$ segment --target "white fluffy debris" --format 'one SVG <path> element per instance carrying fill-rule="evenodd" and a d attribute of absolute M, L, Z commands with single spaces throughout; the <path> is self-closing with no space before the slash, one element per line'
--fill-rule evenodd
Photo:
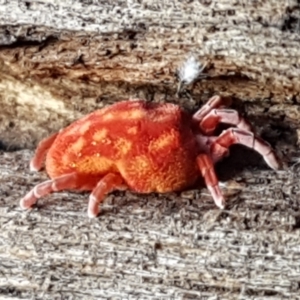
<path fill-rule="evenodd" d="M 190 84 L 196 80 L 202 72 L 206 66 L 207 65 L 203 65 L 194 57 L 196 56 L 189 56 L 188 58 L 179 69 L 178 72 L 179 78 L 181 83 L 186 84 Z"/>
<path fill-rule="evenodd" d="M 179 83 L 177 91 L 177 95 L 178 95 L 181 89 L 184 84 L 190 84 L 196 80 L 201 74 L 205 68 L 207 64 L 202 65 L 195 57 L 196 56 L 189 56 L 187 60 L 179 67 L 178 72 L 179 79 Z"/>

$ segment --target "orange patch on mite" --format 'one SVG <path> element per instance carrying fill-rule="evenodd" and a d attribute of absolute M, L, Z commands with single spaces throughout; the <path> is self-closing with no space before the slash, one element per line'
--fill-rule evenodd
<path fill-rule="evenodd" d="M 79 137 L 79 139 L 68 147 L 65 152 L 62 156 L 61 161 L 62 159 L 62 164 L 67 166 L 68 165 L 73 168 L 77 167 L 76 166 L 76 163 L 73 162 L 71 157 L 74 156 L 81 157 L 82 155 L 81 151 L 82 151 L 86 144 L 86 139 L 82 137 Z"/>
<path fill-rule="evenodd" d="M 132 144 L 129 140 L 123 138 L 119 138 L 114 142 L 114 146 L 121 154 L 125 155 L 131 150 Z"/>
<path fill-rule="evenodd" d="M 105 139 L 107 135 L 108 132 L 107 129 L 103 129 L 96 131 L 93 135 L 93 139 L 95 142 L 99 142 Z"/>
<path fill-rule="evenodd" d="M 79 154 L 86 144 L 86 139 L 83 137 L 79 137 L 79 139 L 75 142 L 69 146 L 68 150 L 69 154 L 70 152 L 72 153 L 76 153 L 77 155 Z"/>
<path fill-rule="evenodd" d="M 150 152 L 155 151 L 162 151 L 162 150 L 167 148 L 176 146 L 177 144 L 178 139 L 175 131 L 170 131 L 160 135 L 157 139 L 151 141 L 148 147 L 148 148 Z"/>
<path fill-rule="evenodd" d="M 114 164 L 110 159 L 103 157 L 99 155 L 95 154 L 94 156 L 87 156 L 85 157 L 81 160 L 77 162 L 76 169 L 79 172 L 87 174 L 99 174 L 103 173 L 104 174 L 112 171 L 116 171 Z"/>
<path fill-rule="evenodd" d="M 76 125 L 72 125 L 74 126 L 68 128 L 68 130 L 63 131 L 64 136 L 73 136 L 78 134 L 78 129 L 79 131 L 80 126 Z"/>
<path fill-rule="evenodd" d="M 138 127 L 136 126 L 132 126 L 134 127 L 130 127 L 127 131 L 128 134 L 133 134 L 134 135 L 138 133 Z"/>
<path fill-rule="evenodd" d="M 116 113 L 109 112 L 104 115 L 102 115 L 102 120 L 104 121 L 108 121 L 112 120 L 117 119 Z"/>
<path fill-rule="evenodd" d="M 131 169 L 135 171 L 133 172 L 141 175 L 149 174 L 149 172 L 152 172 L 152 167 L 148 157 L 144 155 L 141 155 L 136 157 L 132 160 Z"/>
<path fill-rule="evenodd" d="M 89 130 L 91 125 L 91 121 L 88 121 L 84 122 L 80 125 L 79 130 L 78 129 L 79 134 L 83 135 Z"/>
<path fill-rule="evenodd" d="M 141 109 L 132 109 L 132 110 L 120 112 L 120 118 L 123 119 L 128 120 L 132 120 L 141 119 L 145 117 L 145 111 Z"/>
<path fill-rule="evenodd" d="M 65 166 L 70 164 L 70 158 L 68 153 L 65 153 L 62 157 L 61 159 L 62 165 L 66 165 Z"/>
<path fill-rule="evenodd" d="M 152 176 L 151 185 L 153 186 L 150 188 L 155 187 L 156 192 L 160 193 L 160 192 L 164 191 L 169 188 L 169 183 L 166 179 L 165 181 L 166 178 L 156 176 Z"/>

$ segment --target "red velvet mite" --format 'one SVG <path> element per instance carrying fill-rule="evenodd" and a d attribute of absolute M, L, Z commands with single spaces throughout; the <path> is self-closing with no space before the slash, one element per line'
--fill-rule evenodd
<path fill-rule="evenodd" d="M 20 201 L 21 207 L 27 209 L 36 203 L 37 199 L 50 193 L 66 190 L 92 191 L 89 197 L 88 212 L 89 217 L 96 217 L 99 212 L 99 205 L 104 199 L 106 194 L 117 189 L 129 189 L 135 192 L 144 193 L 156 192 L 161 193 L 183 190 L 194 184 L 199 176 L 203 177 L 215 203 L 220 208 L 224 208 L 224 199 L 214 169 L 214 164 L 229 153 L 229 147 L 233 144 L 242 144 L 255 150 L 262 155 L 268 165 L 275 170 L 279 168 L 279 164 L 275 154 L 270 146 L 251 132 L 250 126 L 235 110 L 224 109 L 225 103 L 220 96 L 214 96 L 200 109 L 191 116 L 177 105 L 168 103 L 163 104 L 146 102 L 141 100 L 133 101 L 122 101 L 94 112 L 76 121 L 64 129 L 40 142 L 30 165 L 31 169 L 37 171 L 41 169 L 45 157 L 46 170 L 51 179 L 37 185 Z M 215 129 L 220 122 L 235 126 L 225 130 L 218 136 L 214 136 Z"/>

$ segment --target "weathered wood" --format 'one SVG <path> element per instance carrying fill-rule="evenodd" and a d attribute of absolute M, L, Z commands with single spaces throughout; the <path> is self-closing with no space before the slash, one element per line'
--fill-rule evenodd
<path fill-rule="evenodd" d="M 103 104 L 102 100 L 111 102 L 130 97 L 140 97 L 148 99 L 176 101 L 175 94 L 177 84 L 175 76 L 176 69 L 189 54 L 194 53 L 201 61 L 209 63 L 205 72 L 211 75 L 209 79 L 197 82 L 192 88 L 193 102 L 182 99 L 185 106 L 195 109 L 201 100 L 214 93 L 225 93 L 243 100 L 256 100 L 260 102 L 265 99 L 264 105 L 266 110 L 273 104 L 299 102 L 299 32 L 297 28 L 297 17 L 299 6 L 296 1 L 275 0 L 261 1 L 180 1 L 79 1 L 69 0 L 62 3 L 54 1 L 2 1 L 0 7 L 1 42 L 0 59 L 1 66 L 0 85 L 2 110 L 1 135 L 2 142 L 14 147 L 29 147 L 43 136 L 76 118 L 83 113 L 90 111 Z M 17 120 L 22 119 L 21 125 Z"/>
<path fill-rule="evenodd" d="M 4 150 L 0 155 L 0 293 L 5 297 L 44 299 L 95 298 L 207 299 L 235 299 L 239 297 L 243 299 L 296 299 L 299 288 L 299 234 L 299 169 L 290 165 L 299 156 L 298 145 L 300 87 L 298 83 L 300 62 L 299 43 L 300 38 L 299 1 L 271 0 L 236 0 L 162 1 L 142 0 L 118 1 L 86 0 L 44 1 L 0 0 L 0 141 Z M 97 220 L 89 221 L 86 216 L 87 195 L 65 193 L 54 195 L 40 201 L 43 205 L 29 213 L 19 210 L 18 201 L 34 184 L 46 178 L 45 174 L 32 174 L 27 170 L 31 152 L 23 148 L 34 148 L 38 140 L 88 112 L 121 99 L 132 98 L 144 98 L 150 101 L 171 101 L 180 104 L 192 112 L 212 95 L 219 93 L 234 97 L 233 106 L 243 112 L 253 123 L 258 132 L 272 144 L 276 150 L 288 163 L 289 169 L 275 173 L 267 169 L 258 156 L 243 149 L 233 149 L 233 157 L 217 167 L 222 180 L 235 180 L 241 187 L 237 190 L 225 190 L 228 195 L 228 210 L 221 212 L 215 208 L 205 189 L 188 191 L 178 194 L 138 196 L 128 192 L 113 194 L 103 205 L 103 213 Z M 177 87 L 176 69 L 191 53 L 207 64 L 205 71 L 209 76 L 186 88 L 179 98 L 175 96 Z M 24 149 L 17 152 L 7 152 L 13 148 Z"/>
<path fill-rule="evenodd" d="M 35 183 L 46 179 L 45 174 L 29 174 L 27 163 L 33 152 L 23 151 L 0 154 L 1 173 L 0 220 L 0 295 L 13 296 L 17 299 L 106 299 L 110 297 L 121 299 L 146 299 L 215 299 L 215 295 L 222 299 L 284 299 L 295 299 L 299 294 L 299 216 L 298 212 L 300 191 L 299 178 L 299 168 L 274 173 L 260 166 L 258 170 L 249 169 L 229 177 L 245 187 L 240 190 L 225 190 L 228 196 L 228 208 L 222 212 L 216 208 L 206 190 L 192 190 L 178 194 L 138 196 L 128 192 L 113 193 L 103 204 L 101 217 L 89 221 L 86 215 L 88 194 L 61 193 L 39 200 L 39 208 L 26 213 L 18 207 L 18 201 Z"/>

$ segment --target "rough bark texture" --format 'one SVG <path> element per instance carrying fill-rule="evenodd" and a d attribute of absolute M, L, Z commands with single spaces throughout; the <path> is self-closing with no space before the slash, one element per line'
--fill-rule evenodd
<path fill-rule="evenodd" d="M 66 1 L 0 0 L 0 139 L 2 150 L 0 154 L 0 293 L 4 299 L 67 299 L 71 298 L 124 299 L 296 299 L 300 290 L 299 203 L 299 168 L 293 164 L 300 154 L 298 148 L 300 87 L 298 83 L 300 62 L 299 48 L 300 34 L 300 1 L 268 0 L 248 1 L 244 0 L 162 1 L 155 0 L 107 1 Z M 228 208 L 223 212 L 216 209 L 206 189 L 191 190 L 176 194 L 139 196 L 129 192 L 119 192 L 109 196 L 103 205 L 102 215 L 96 220 L 89 221 L 86 216 L 87 194 L 62 193 L 49 196 L 39 202 L 39 208 L 27 213 L 19 210 L 19 199 L 33 186 L 47 177 L 45 173 L 33 174 L 28 171 L 28 165 L 33 149 L 39 140 L 88 112 L 119 100 L 129 98 L 144 98 L 150 101 L 169 101 L 183 105 L 188 111 L 193 111 L 215 93 L 233 96 L 233 106 L 241 111 L 254 125 L 260 135 L 271 143 L 277 152 L 287 163 L 287 169 L 275 173 L 267 169 L 259 156 L 246 149 L 233 148 L 232 157 L 217 166 L 219 177 L 237 186 L 224 190 L 228 197 Z M 208 65 L 205 71 L 209 76 L 186 88 L 179 97 L 175 97 L 177 85 L 176 69 L 191 52 Z"/>

